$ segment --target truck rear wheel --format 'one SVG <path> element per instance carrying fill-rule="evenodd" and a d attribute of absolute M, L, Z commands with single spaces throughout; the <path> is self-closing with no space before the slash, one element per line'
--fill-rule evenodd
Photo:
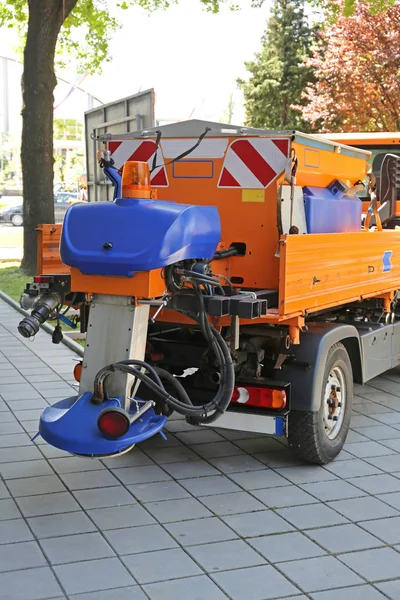
<path fill-rule="evenodd" d="M 345 442 L 350 424 L 353 396 L 353 380 L 352 369 L 349 357 L 345 348 L 340 342 L 330 348 L 325 365 L 324 376 L 322 380 L 321 403 L 319 410 L 315 412 L 299 411 L 292 411 L 289 416 L 288 439 L 290 447 L 300 458 L 308 462 L 321 465 L 330 462 L 339 454 Z"/>

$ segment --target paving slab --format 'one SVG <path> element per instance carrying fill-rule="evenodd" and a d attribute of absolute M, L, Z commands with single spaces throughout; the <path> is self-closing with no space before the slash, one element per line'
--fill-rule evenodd
<path fill-rule="evenodd" d="M 353 423 L 343 452 L 335 461 L 323 467 L 301 464 L 283 441 L 244 432 L 194 429 L 178 416 L 168 421 L 166 442 L 158 436 L 118 459 L 95 460 L 71 456 L 38 439 L 33 444 L 29 438 L 37 431 L 37 419 L 45 405 L 74 392 L 72 375 L 75 353 L 67 348 L 52 346 L 49 336 L 41 331 L 33 345 L 19 338 L 16 328 L 21 315 L 0 300 L 0 597 L 6 600 L 250 600 L 372 600 L 400 599 L 400 372 L 394 370 L 363 386 L 356 386 Z"/>

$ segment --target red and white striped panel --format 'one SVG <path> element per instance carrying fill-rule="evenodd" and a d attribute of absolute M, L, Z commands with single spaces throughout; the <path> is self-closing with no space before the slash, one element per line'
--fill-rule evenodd
<path fill-rule="evenodd" d="M 116 168 L 119 169 L 128 161 L 140 161 L 147 162 L 151 171 L 153 164 L 153 158 L 157 148 L 156 143 L 152 140 L 126 140 L 122 141 L 112 141 L 108 142 L 108 149 L 109 149 Z M 151 185 L 155 187 L 169 187 L 168 179 L 165 167 L 160 166 L 151 173 Z M 157 165 L 164 165 L 164 158 L 160 147 L 157 153 Z"/>
<path fill-rule="evenodd" d="M 286 166 L 289 154 L 289 138 L 244 138 L 233 141 L 226 152 L 225 159 L 217 187 L 224 188 L 264 189 L 276 179 L 284 170 Z"/>

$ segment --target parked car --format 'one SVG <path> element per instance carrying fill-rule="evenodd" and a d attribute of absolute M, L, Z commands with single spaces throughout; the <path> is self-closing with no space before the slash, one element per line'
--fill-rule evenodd
<path fill-rule="evenodd" d="M 55 222 L 61 222 L 68 207 L 73 203 L 81 201 L 79 193 L 63 192 L 58 192 L 54 194 Z M 22 201 L 18 203 L 4 207 L 0 211 L 0 222 L 10 223 L 14 226 L 23 226 L 23 210 Z"/>

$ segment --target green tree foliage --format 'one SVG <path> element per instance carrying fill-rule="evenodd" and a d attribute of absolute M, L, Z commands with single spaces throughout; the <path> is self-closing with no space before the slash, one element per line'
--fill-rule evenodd
<path fill-rule="evenodd" d="M 312 69 L 304 65 L 304 61 L 311 55 L 312 47 L 316 39 L 315 29 L 309 26 L 304 13 L 304 0 L 275 0 L 262 42 L 262 50 L 256 54 L 254 61 L 244 63 L 250 74 L 248 81 L 238 80 L 245 96 L 246 118 L 246 124 L 256 127 L 272 129 L 294 129 L 309 130 L 309 124 L 304 121 L 298 111 L 291 109 L 292 105 L 300 102 L 301 95 L 306 86 L 313 78 Z"/>
<path fill-rule="evenodd" d="M 35 229 L 39 223 L 54 223 L 53 183 L 54 171 L 53 142 L 53 94 L 56 83 L 55 63 L 71 54 L 83 72 L 98 73 L 103 60 L 107 60 L 110 39 L 119 26 L 117 19 L 110 14 L 109 7 L 112 3 L 108 0 L 0 0 L 0 27 L 17 28 L 24 43 L 24 68 L 22 82 L 23 97 L 21 159 L 23 178 L 24 210 L 24 257 L 21 266 L 29 273 L 35 272 L 37 247 Z M 149 11 L 168 8 L 171 0 L 124 0 L 113 3 L 113 6 L 125 11 L 135 4 Z M 225 2 L 232 7 L 231 0 L 199 0 L 206 10 L 217 13 L 220 5 Z"/>

